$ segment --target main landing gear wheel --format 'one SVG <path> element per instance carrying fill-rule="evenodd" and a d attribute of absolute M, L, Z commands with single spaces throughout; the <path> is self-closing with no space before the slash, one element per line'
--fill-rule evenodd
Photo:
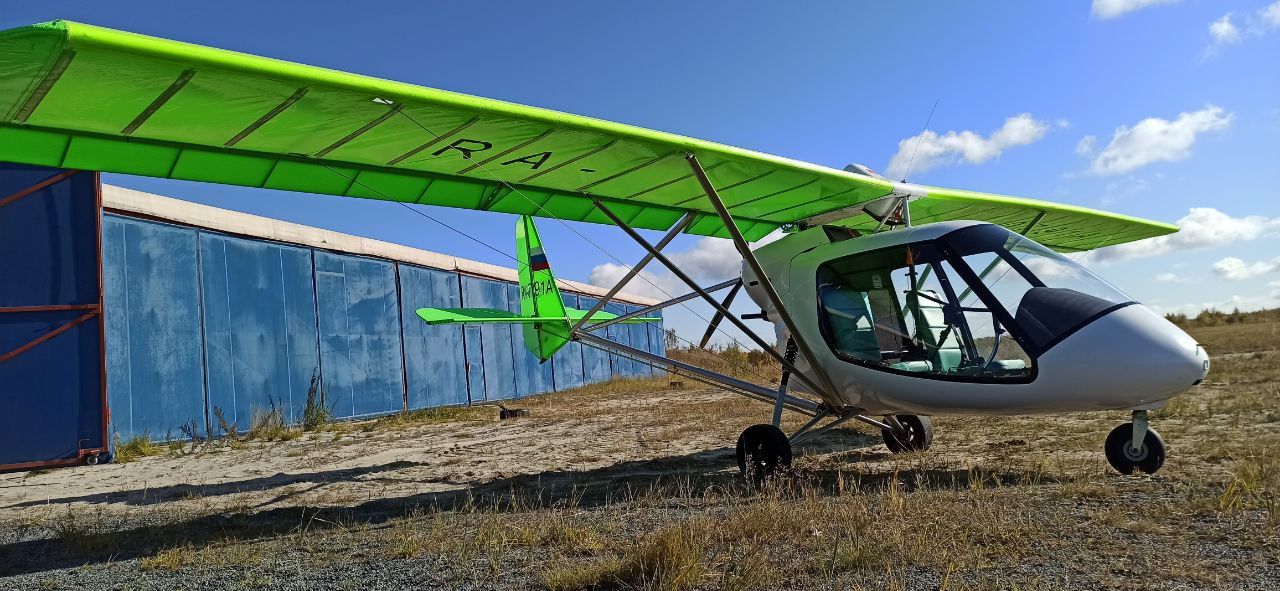
<path fill-rule="evenodd" d="M 892 453 L 898 453 L 927 450 L 933 441 L 933 430 L 929 417 L 917 415 L 894 415 L 902 429 L 901 433 L 895 429 L 882 429 L 883 441 Z"/>
<path fill-rule="evenodd" d="M 782 430 L 772 424 L 757 424 L 746 429 L 739 437 L 736 447 L 736 454 L 738 466 L 743 475 L 757 483 L 790 467 L 793 458 L 790 442 Z"/>
<path fill-rule="evenodd" d="M 1104 446 L 1106 457 L 1110 465 L 1122 474 L 1133 474 L 1138 472 L 1152 474 L 1160 469 L 1166 459 L 1166 449 L 1163 440 L 1155 430 L 1147 428 L 1140 447 L 1134 448 L 1132 444 L 1135 426 L 1131 423 L 1125 423 L 1112 430 L 1106 439 Z"/>

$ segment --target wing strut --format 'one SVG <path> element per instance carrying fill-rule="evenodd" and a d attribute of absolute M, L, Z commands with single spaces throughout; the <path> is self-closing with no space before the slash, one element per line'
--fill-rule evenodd
<path fill-rule="evenodd" d="M 653 312 L 700 297 L 696 291 L 688 293 L 614 318 L 595 323 L 584 328 L 583 331 L 595 332 L 614 324 L 641 316 L 645 316 Z M 707 293 L 713 293 L 740 283 L 740 279 L 732 279 L 704 288 Z"/>
<path fill-rule="evenodd" d="M 780 363 L 784 369 L 789 371 L 808 388 L 817 393 L 833 392 L 834 389 L 820 387 L 802 373 L 770 344 L 765 341 L 740 319 L 728 310 L 667 257 L 660 252 L 642 236 L 602 202 L 598 200 L 594 203 L 611 221 L 625 232 L 638 244 L 645 249 L 672 272 L 678 278 L 691 288 L 717 311 L 730 321 L 768 354 Z M 579 335 L 586 333 L 580 330 Z M 827 397 L 833 400 L 837 397 Z"/>
<path fill-rule="evenodd" d="M 789 409 L 809 415 L 817 414 L 820 408 L 818 404 L 808 400 L 785 394 L 780 395 L 771 389 L 695 366 L 609 340 L 590 333 L 582 332 L 578 336 L 582 343 L 648 361 L 673 371 L 681 371 L 716 382 L 718 384 L 729 387 L 741 393 L 747 393 L 761 400 L 773 401 L 777 395 Z"/>
<path fill-rule="evenodd" d="M 721 313 L 717 312 L 713 317 L 699 344 L 699 348 L 705 348 L 714 334 L 724 317 Z M 735 297 L 742 287 L 742 282 L 739 278 L 733 286 L 722 302 L 722 306 L 726 309 L 730 307 Z"/>
<path fill-rule="evenodd" d="M 653 259 L 654 255 L 649 253 L 640 262 L 630 268 L 627 274 L 620 280 L 579 320 L 570 328 L 570 334 L 577 332 L 601 309 L 632 279 Z M 660 251 L 693 222 L 694 214 L 688 211 L 668 232 L 657 244 L 655 248 Z"/>
<path fill-rule="evenodd" d="M 760 286 L 772 304 L 774 309 L 794 340 L 799 351 L 808 363 L 811 370 L 823 386 L 815 391 L 826 393 L 829 400 L 838 400 L 837 390 L 800 331 L 770 280 L 765 274 L 731 215 L 694 154 L 690 152 L 685 154 L 688 162 L 708 198 L 730 234 L 737 249 L 755 275 Z M 765 348 L 783 361 L 783 367 L 792 370 L 796 377 L 812 388 L 810 381 L 801 372 L 795 372 L 794 367 L 789 363 L 771 347 Z"/>

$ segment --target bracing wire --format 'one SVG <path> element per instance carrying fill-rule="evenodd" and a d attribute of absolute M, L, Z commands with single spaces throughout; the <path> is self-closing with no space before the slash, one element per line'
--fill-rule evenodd
<path fill-rule="evenodd" d="M 356 179 L 326 165 L 321 164 L 326 170 L 378 195 L 386 200 L 395 202 L 409 210 L 441 226 L 497 253 L 513 261 L 518 265 L 523 264 L 517 258 L 504 251 L 446 223 L 433 216 L 413 208 L 402 202 L 394 200 L 377 189 L 363 183 Z M 768 380 L 769 378 L 761 374 L 749 365 L 744 365 L 723 357 L 717 354 L 717 356 L 729 363 L 754 375 L 759 378 Z M 672 334 L 676 339 L 685 343 L 692 348 L 705 350 L 695 344 L 691 341 L 676 334 Z M 709 321 L 688 307 L 682 304 L 688 310 L 703 321 Z M 734 342 L 744 348 L 743 344 L 731 335 L 726 335 Z M 654 287 L 669 297 L 673 296 L 655 285 Z"/>
<path fill-rule="evenodd" d="M 930 113 L 921 132 L 917 137 L 908 165 L 905 170 L 901 182 L 906 182 L 915 159 L 922 140 L 925 134 L 928 130 L 940 99 L 938 98 L 931 109 Z"/>
<path fill-rule="evenodd" d="M 530 198 L 515 187 L 500 178 L 481 162 L 477 162 L 475 166 L 538 209 L 547 217 L 551 218 L 596 249 L 627 269 L 632 268 L 611 252 L 586 236 L 549 211 L 540 203 Z M 422 124 L 403 109 L 395 111 L 402 115 L 415 125 L 436 139 L 440 139 L 440 136 Z M 675 297 L 641 273 L 635 276 L 647 283 L 656 290 L 669 298 Z M 747 348 L 743 343 L 723 328 L 717 326 L 716 331 L 730 339 L 734 343 L 740 347 Z M 681 302 L 682 307 L 699 319 L 710 324 L 710 319 L 699 314 L 688 305 Z M 479 241 L 474 237 L 469 238 Z"/>

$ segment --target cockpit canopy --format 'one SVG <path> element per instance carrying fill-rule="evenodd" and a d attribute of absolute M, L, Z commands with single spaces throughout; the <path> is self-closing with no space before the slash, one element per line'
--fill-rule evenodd
<path fill-rule="evenodd" d="M 826 262 L 817 271 L 821 331 L 836 355 L 848 361 L 888 371 L 959 380 L 994 381 L 1028 381 L 1034 377 L 1035 359 L 1071 333 L 1113 309 L 1132 303 L 1132 299 L 1072 260 L 1000 226 L 981 224 L 958 229 L 933 239 L 862 252 Z"/>

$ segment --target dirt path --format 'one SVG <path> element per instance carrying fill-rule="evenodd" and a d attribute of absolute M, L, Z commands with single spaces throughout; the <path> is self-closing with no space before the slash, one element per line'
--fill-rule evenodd
<path fill-rule="evenodd" d="M 739 398 L 715 391 L 657 392 L 623 399 L 592 397 L 535 404 L 533 417 L 499 422 L 494 408 L 490 418 L 452 421 L 404 428 L 362 430 L 358 424 L 348 432 L 307 434 L 295 440 L 276 442 L 217 443 L 191 451 L 172 452 L 126 463 L 0 475 L 0 520 L 18 518 L 24 511 L 43 506 L 77 507 L 97 504 L 113 511 L 160 504 L 204 510 L 270 509 L 285 506 L 340 506 L 381 499 L 460 490 L 521 475 L 547 475 L 551 480 L 618 464 L 677 458 L 662 469 L 721 469 L 733 463 L 729 449 L 737 423 L 718 430 L 705 417 L 710 407 L 738 405 Z M 658 413 L 677 418 L 675 425 L 633 420 L 635 415 Z M 678 416 L 686 412 L 691 419 L 680 423 Z"/>

